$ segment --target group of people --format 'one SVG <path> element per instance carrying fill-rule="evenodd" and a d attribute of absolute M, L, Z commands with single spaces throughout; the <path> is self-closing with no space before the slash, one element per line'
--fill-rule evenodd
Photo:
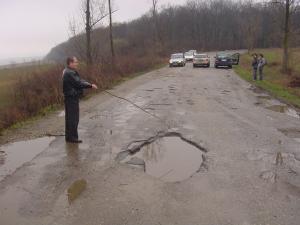
<path fill-rule="evenodd" d="M 259 80 L 263 80 L 263 70 L 265 65 L 267 64 L 266 59 L 265 59 L 263 54 L 257 54 L 255 53 L 251 56 L 253 56 L 252 64 L 253 72 L 253 80 L 257 80 L 257 73 L 259 76 Z"/>

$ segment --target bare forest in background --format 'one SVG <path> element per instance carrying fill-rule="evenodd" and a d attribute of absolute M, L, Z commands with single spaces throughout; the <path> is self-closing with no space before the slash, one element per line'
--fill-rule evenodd
<path fill-rule="evenodd" d="M 162 56 L 167 56 L 172 53 L 177 52 L 182 52 L 191 49 L 196 49 L 200 51 L 235 49 L 246 49 L 278 47 L 283 47 L 284 29 L 285 5 L 272 1 L 261 3 L 256 3 L 252 1 L 210 0 L 190 0 L 183 6 L 166 6 L 158 10 L 156 5 L 158 1 L 154 1 L 153 8 L 145 15 L 133 21 L 126 23 L 115 23 L 113 27 L 114 44 L 116 57 L 121 58 L 131 56 L 135 58 L 147 55 Z M 75 55 L 86 61 L 85 50 L 86 37 L 83 33 L 71 38 L 68 41 L 53 48 L 46 58 L 51 61 L 61 62 L 68 55 Z M 99 64 L 110 63 L 110 48 L 109 27 L 99 27 L 94 30 L 92 34 L 92 54 L 93 60 Z M 300 42 L 300 10 L 295 10 L 291 16 L 290 21 L 290 38 L 289 43 L 290 47 L 299 46 Z"/>

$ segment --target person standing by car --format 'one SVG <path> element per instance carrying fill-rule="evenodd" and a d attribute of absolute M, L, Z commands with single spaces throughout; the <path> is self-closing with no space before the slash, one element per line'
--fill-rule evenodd
<path fill-rule="evenodd" d="M 257 80 L 257 76 L 258 62 L 258 57 L 256 53 L 255 53 L 251 56 L 253 56 L 252 64 L 253 72 L 253 80 Z"/>
<path fill-rule="evenodd" d="M 77 71 L 78 65 L 79 63 L 76 57 L 68 57 L 66 62 L 68 66 L 64 69 L 62 78 L 63 80 L 63 88 L 65 108 L 65 136 L 66 142 L 75 143 L 82 143 L 82 141 L 78 139 L 78 134 L 79 112 L 79 99 L 83 93 L 83 89 L 93 88 L 94 89 L 98 89 L 97 85 L 93 84 L 81 79 L 79 74 Z"/>
<path fill-rule="evenodd" d="M 263 71 L 264 67 L 266 64 L 266 59 L 265 59 L 263 54 L 259 54 L 258 64 L 259 78 L 262 82 L 263 78 Z"/>

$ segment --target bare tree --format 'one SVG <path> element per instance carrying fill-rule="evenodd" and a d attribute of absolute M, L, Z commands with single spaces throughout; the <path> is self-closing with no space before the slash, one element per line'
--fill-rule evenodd
<path fill-rule="evenodd" d="M 273 0 L 272 3 L 282 5 L 284 9 L 284 26 L 283 45 L 283 55 L 282 72 L 286 73 L 289 69 L 289 49 L 291 34 L 291 18 L 294 13 L 298 10 L 299 10 L 299 0 Z"/>
<path fill-rule="evenodd" d="M 73 43 L 78 53 L 78 55 L 82 55 L 82 42 L 81 38 L 84 33 L 85 39 L 85 47 L 84 52 L 86 64 L 89 66 L 93 65 L 95 59 L 98 51 L 98 47 L 93 42 L 93 32 L 96 26 L 106 18 L 110 13 L 106 13 L 106 0 L 82 0 L 82 6 L 81 11 L 82 19 L 81 23 L 74 19 L 69 22 L 69 29 L 73 38 L 80 41 Z M 111 14 L 114 13 L 115 12 L 111 12 Z M 84 26 L 84 30 L 83 27 L 81 27 Z"/>
<path fill-rule="evenodd" d="M 157 13 L 158 9 L 158 6 L 159 0 L 151 0 L 152 5 L 151 12 L 153 21 L 153 25 L 154 31 L 153 37 L 155 45 L 159 44 L 158 43 L 159 38 L 158 21 L 157 17 L 158 11 Z"/>
<path fill-rule="evenodd" d="M 113 33 L 112 28 L 113 30 L 112 19 L 112 9 L 111 0 L 108 0 L 109 14 L 109 28 L 110 38 L 111 54 L 111 60 L 112 68 L 114 68 L 115 64 L 115 55 L 114 46 L 113 37 Z"/>

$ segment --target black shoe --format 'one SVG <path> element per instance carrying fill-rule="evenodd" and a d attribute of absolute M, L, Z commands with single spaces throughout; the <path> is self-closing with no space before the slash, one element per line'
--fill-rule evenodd
<path fill-rule="evenodd" d="M 66 142 L 73 143 L 82 143 L 82 140 L 66 140 Z"/>

